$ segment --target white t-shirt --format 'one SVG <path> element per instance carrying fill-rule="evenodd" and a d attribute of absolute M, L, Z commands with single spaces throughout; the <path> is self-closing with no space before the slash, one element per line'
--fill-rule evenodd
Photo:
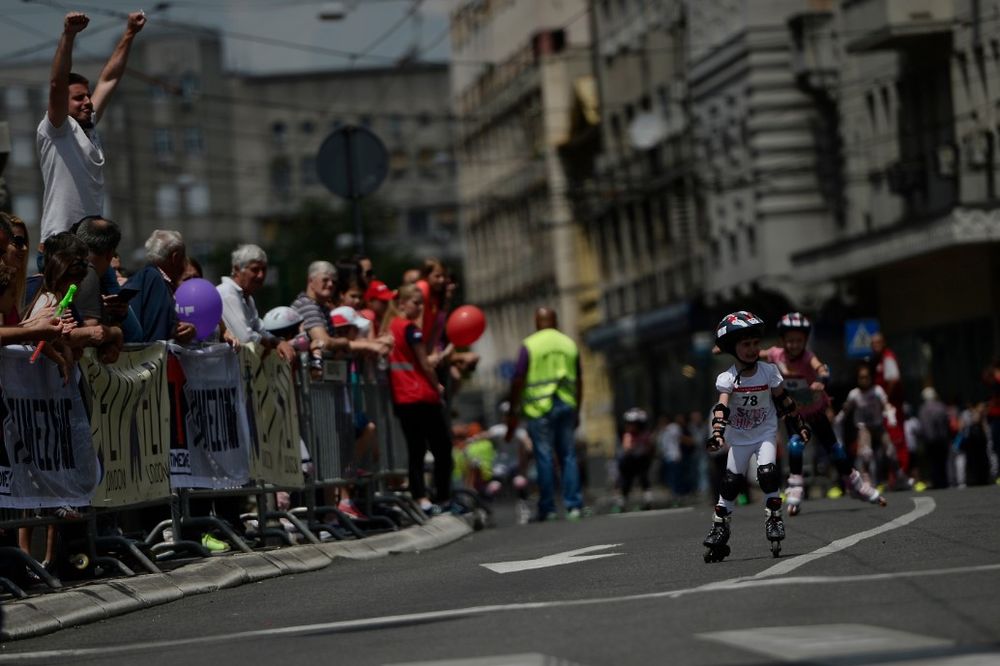
<path fill-rule="evenodd" d="M 46 114 L 37 127 L 36 140 L 44 186 L 40 242 L 57 233 L 69 230 L 71 226 L 85 216 L 104 214 L 104 183 L 103 170 L 105 159 L 100 140 L 95 130 L 90 130 L 90 137 L 75 119 L 68 116 L 60 128 L 53 126 Z"/>
<path fill-rule="evenodd" d="M 681 446 L 681 440 L 683 435 L 683 431 L 680 425 L 676 423 L 669 423 L 660 434 L 657 442 L 660 453 L 663 459 L 669 462 L 678 462 L 682 459 Z"/>
<path fill-rule="evenodd" d="M 730 411 L 729 424 L 725 433 L 725 441 L 733 446 L 754 445 L 764 441 L 774 442 L 777 434 L 777 414 L 771 393 L 772 389 L 782 386 L 783 378 L 775 365 L 762 361 L 758 361 L 754 375 L 740 377 L 739 384 L 736 384 L 737 372 L 735 365 L 719 375 L 716 381 L 716 387 L 719 392 L 730 394 L 729 405 Z"/>

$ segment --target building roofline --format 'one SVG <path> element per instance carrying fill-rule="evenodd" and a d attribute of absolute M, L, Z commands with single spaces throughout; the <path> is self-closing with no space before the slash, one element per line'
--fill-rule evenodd
<path fill-rule="evenodd" d="M 236 75 L 247 83 L 289 81 L 338 78 L 343 79 L 387 75 L 394 75 L 411 73 L 442 72 L 447 72 L 449 68 L 448 62 L 420 62 L 395 66 L 386 66 L 363 68 L 341 69 L 329 69 L 283 72 L 261 73 L 243 73 Z"/>

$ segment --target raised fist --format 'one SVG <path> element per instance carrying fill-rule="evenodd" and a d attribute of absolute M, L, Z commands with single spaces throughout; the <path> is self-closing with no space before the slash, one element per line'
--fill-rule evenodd
<path fill-rule="evenodd" d="M 127 30 L 132 33 L 138 33 L 145 26 L 147 19 L 145 13 L 142 11 L 129 13 L 128 17 Z"/>
<path fill-rule="evenodd" d="M 89 23 L 89 18 L 87 15 L 80 12 L 69 12 L 64 19 L 64 32 L 68 34 L 75 34 L 80 32 L 86 28 Z"/>

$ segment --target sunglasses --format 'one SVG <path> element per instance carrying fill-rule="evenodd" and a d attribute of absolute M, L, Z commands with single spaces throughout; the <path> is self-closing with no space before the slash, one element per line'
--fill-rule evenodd
<path fill-rule="evenodd" d="M 26 249 L 28 244 L 27 238 L 24 236 L 15 235 L 11 237 L 10 243 L 14 245 L 18 249 Z"/>

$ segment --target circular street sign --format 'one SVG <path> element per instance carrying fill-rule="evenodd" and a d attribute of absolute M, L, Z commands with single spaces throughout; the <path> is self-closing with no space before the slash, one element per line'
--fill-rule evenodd
<path fill-rule="evenodd" d="M 325 139 L 318 152 L 316 163 L 317 174 L 320 180 L 331 192 L 346 199 L 358 199 L 370 195 L 380 187 L 388 172 L 388 154 L 382 141 L 369 128 L 347 125 L 335 130 Z"/>

